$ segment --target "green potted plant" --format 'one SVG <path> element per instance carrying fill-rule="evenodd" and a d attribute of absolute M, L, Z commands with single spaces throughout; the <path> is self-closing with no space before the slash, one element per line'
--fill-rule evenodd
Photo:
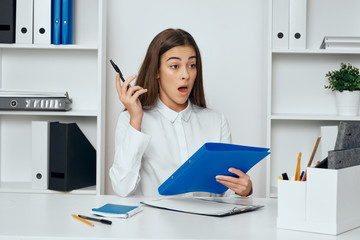
<path fill-rule="evenodd" d="M 325 75 L 329 81 L 329 85 L 325 85 L 325 88 L 331 90 L 335 92 L 338 114 L 348 116 L 354 116 L 358 115 L 359 106 L 360 100 L 360 78 L 359 69 L 349 63 L 347 64 L 341 62 L 339 70 L 330 71 Z"/>

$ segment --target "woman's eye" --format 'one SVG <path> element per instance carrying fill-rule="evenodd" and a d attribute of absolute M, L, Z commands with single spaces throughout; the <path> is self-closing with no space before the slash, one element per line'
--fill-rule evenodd
<path fill-rule="evenodd" d="M 192 64 L 188 67 L 192 68 L 196 68 L 196 64 Z"/>
<path fill-rule="evenodd" d="M 171 65 L 171 68 L 176 69 L 178 68 L 178 65 Z"/>

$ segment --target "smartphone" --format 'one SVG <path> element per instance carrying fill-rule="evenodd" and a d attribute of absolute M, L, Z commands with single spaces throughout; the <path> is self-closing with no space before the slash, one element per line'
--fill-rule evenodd
<path fill-rule="evenodd" d="M 110 59 L 110 62 L 116 72 L 120 74 L 120 79 L 121 77 L 122 82 L 125 82 L 125 78 L 124 80 L 122 73 L 117 65 Z"/>

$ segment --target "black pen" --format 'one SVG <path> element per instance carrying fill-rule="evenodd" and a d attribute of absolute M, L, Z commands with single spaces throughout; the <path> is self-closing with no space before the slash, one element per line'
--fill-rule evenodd
<path fill-rule="evenodd" d="M 116 72 L 120 74 L 120 77 L 123 83 L 125 80 L 123 77 L 122 73 L 117 65 L 110 59 L 110 63 L 111 63 Z"/>
<path fill-rule="evenodd" d="M 285 180 L 289 180 L 287 173 L 282 173 L 282 179 Z"/>
<path fill-rule="evenodd" d="M 112 223 L 112 221 L 104 219 L 95 218 L 82 215 L 78 215 L 79 217 L 84 219 L 91 220 L 103 223 L 104 224 L 106 224 L 111 225 Z"/>

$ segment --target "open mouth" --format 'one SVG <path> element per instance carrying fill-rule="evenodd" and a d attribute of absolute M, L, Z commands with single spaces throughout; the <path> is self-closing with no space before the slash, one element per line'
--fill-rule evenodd
<path fill-rule="evenodd" d="M 187 92 L 188 88 L 189 87 L 183 86 L 185 87 L 179 87 L 178 90 L 179 91 L 183 93 Z"/>

